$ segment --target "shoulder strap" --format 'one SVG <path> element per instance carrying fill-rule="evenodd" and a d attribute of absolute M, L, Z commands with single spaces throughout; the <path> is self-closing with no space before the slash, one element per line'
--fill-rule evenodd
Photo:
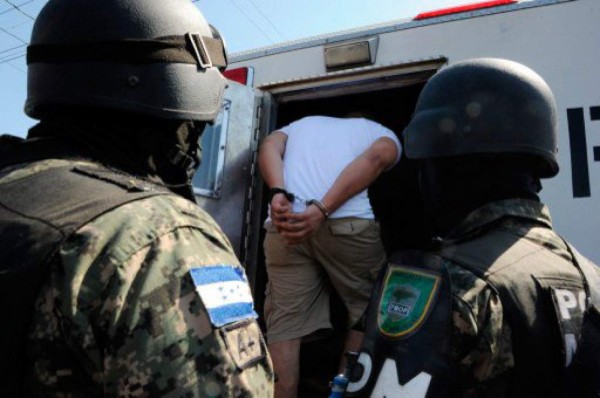
<path fill-rule="evenodd" d="M 15 212 L 28 219 L 42 221 L 47 225 L 61 231 L 67 235 L 83 224 L 119 205 L 146 197 L 164 194 L 172 194 L 167 188 L 134 178 L 130 175 L 111 170 L 99 165 L 76 165 L 70 164 L 66 166 L 53 168 L 39 172 L 27 177 L 3 184 L 0 196 L 0 205 L 8 212 Z"/>
<path fill-rule="evenodd" d="M 554 258 L 555 254 L 525 239 L 520 239 L 520 237 L 504 231 L 493 230 L 480 237 L 471 240 L 458 243 L 454 245 L 442 246 L 439 255 L 469 270 L 483 279 L 489 279 L 490 275 L 500 272 L 507 267 L 511 266 L 534 253 L 537 255 L 549 260 Z"/>

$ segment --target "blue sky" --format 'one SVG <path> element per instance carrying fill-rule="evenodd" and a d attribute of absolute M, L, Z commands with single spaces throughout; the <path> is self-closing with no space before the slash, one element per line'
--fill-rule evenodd
<path fill-rule="evenodd" d="M 216 26 L 225 38 L 229 52 L 233 53 L 274 44 L 397 19 L 412 18 L 420 12 L 457 5 L 467 4 L 477 2 L 476 0 L 303 0 L 299 1 L 281 0 L 198 0 L 195 4 L 200 8 L 209 22 Z M 24 54 L 29 40 L 34 19 L 48 0 L 0 0 L 0 134 L 9 134 L 25 136 L 27 129 L 36 122 L 23 114 L 23 106 L 26 96 L 26 67 Z"/>

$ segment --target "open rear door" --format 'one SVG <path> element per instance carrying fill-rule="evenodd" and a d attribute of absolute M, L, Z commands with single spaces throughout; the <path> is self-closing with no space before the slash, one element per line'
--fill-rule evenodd
<path fill-rule="evenodd" d="M 208 126 L 201 138 L 202 150 L 202 163 L 193 179 L 194 191 L 198 204 L 213 217 L 230 240 L 238 258 L 245 264 L 250 250 L 250 235 L 259 229 L 254 212 L 255 205 L 260 202 L 260 198 L 255 198 L 255 191 L 263 191 L 257 188 L 258 170 L 256 162 L 258 142 L 263 133 L 260 128 L 261 104 L 265 97 L 259 92 L 251 87 L 231 81 L 226 91 L 222 109 L 214 125 Z"/>

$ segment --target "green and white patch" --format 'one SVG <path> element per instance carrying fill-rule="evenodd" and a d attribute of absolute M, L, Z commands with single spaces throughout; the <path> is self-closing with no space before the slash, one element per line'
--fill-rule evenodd
<path fill-rule="evenodd" d="M 378 310 L 378 325 L 380 333 L 388 337 L 399 338 L 413 333 L 422 325 L 432 307 L 441 282 L 441 277 L 437 274 L 424 270 L 390 264 L 386 275 Z"/>

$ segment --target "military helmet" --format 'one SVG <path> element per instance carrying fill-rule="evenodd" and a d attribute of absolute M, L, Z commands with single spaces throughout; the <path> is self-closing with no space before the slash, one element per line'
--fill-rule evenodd
<path fill-rule="evenodd" d="M 557 155 L 557 116 L 555 100 L 549 87 L 539 75 L 524 65 L 509 60 L 482 58 L 457 63 L 441 71 L 429 80 L 420 94 L 413 117 L 404 132 L 405 150 L 408 158 L 421 159 L 457 156 L 475 154 L 524 154 L 533 156 L 537 167 L 534 171 L 538 177 L 551 177 L 557 174 L 559 169 Z"/>
<path fill-rule="evenodd" d="M 27 54 L 28 72 L 28 94 L 24 111 L 33 118 L 40 118 L 56 107 L 73 105 L 104 108 L 149 115 L 160 118 L 180 120 L 213 121 L 219 111 L 227 81 L 221 73 L 227 62 L 224 45 L 217 31 L 207 23 L 200 11 L 188 0 L 50 0 L 41 11 L 35 22 Z"/>

